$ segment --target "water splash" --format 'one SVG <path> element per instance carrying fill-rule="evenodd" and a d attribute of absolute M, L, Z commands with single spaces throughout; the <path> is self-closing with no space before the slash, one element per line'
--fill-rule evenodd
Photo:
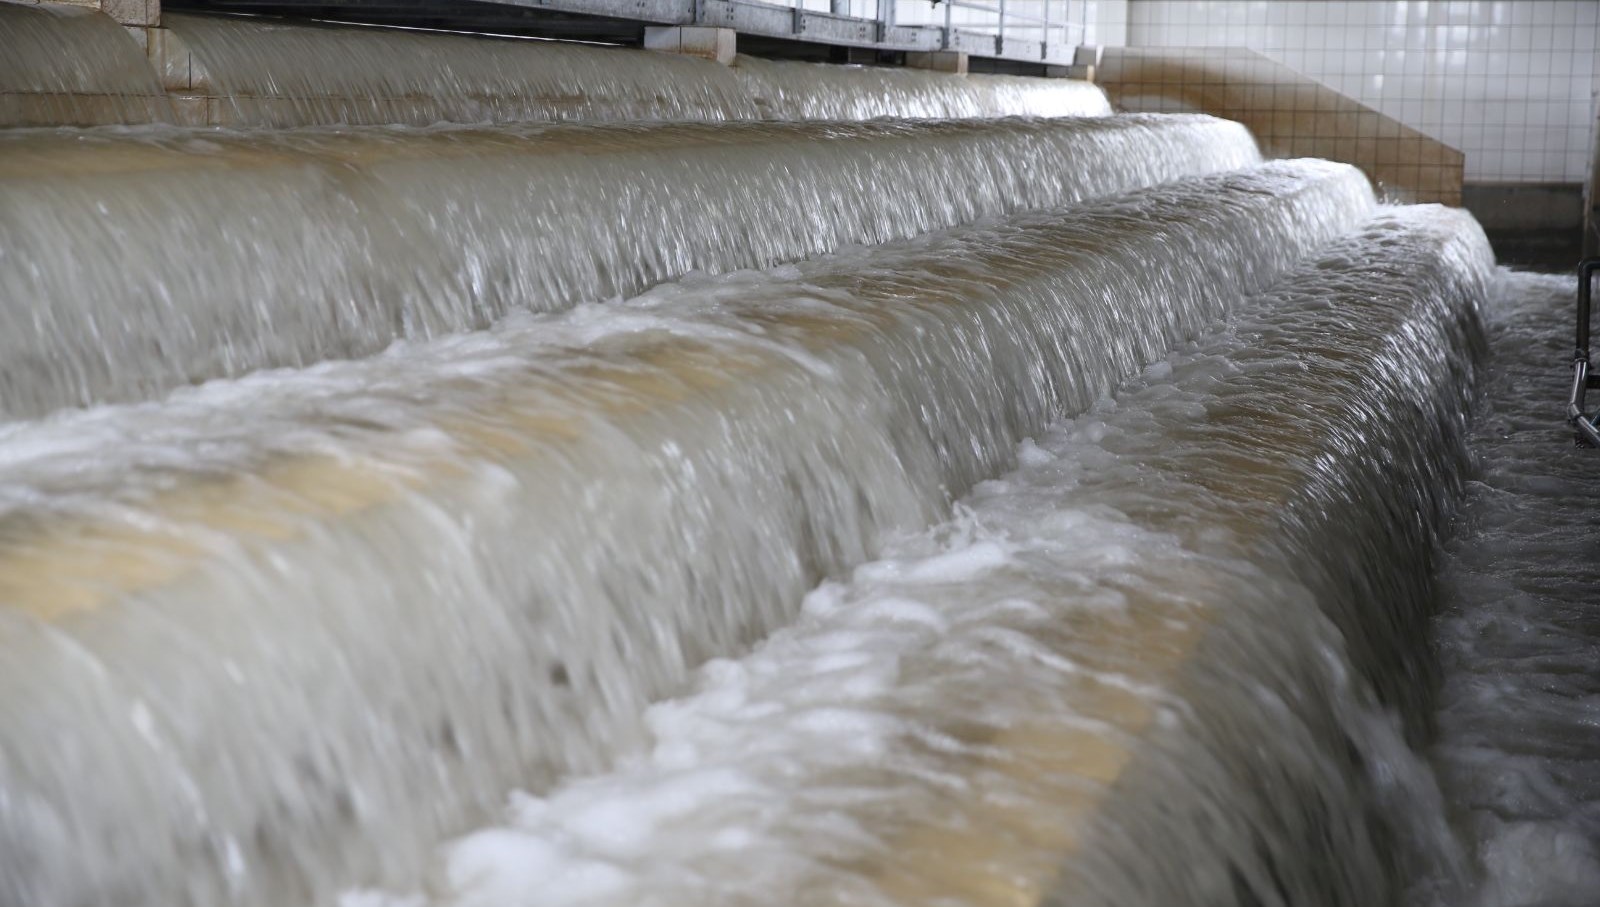
<path fill-rule="evenodd" d="M 1495 283 L 1488 327 L 1493 357 L 1472 439 L 1476 467 L 1442 577 L 1447 605 L 1434 623 L 1443 670 L 1435 759 L 1449 803 L 1474 853 L 1479 885 L 1472 897 L 1454 901 L 1476 907 L 1575 906 L 1592 902 L 1600 883 L 1600 764 L 1596 754 L 1600 691 L 1594 669 L 1600 644 L 1594 503 L 1600 493 L 1600 461 L 1592 450 L 1576 450 L 1559 411 L 1567 386 L 1575 289 L 1572 278 L 1502 272 Z"/>
<path fill-rule="evenodd" d="M 1244 127 L 1211 118 L 1147 116 L 1044 121 L 844 124 L 504 127 L 489 129 L 299 131 L 268 134 L 176 131 L 0 135 L 0 297 L 17 303 L 0 307 L 0 415 L 31 418 L 61 407 L 151 398 L 175 386 L 272 367 L 370 355 L 398 338 L 423 339 L 487 325 L 513 309 L 544 311 L 635 293 L 678 274 L 765 267 L 858 243 L 877 243 L 1030 208 L 1040 208 L 1244 165 L 1260 159 Z"/>
<path fill-rule="evenodd" d="M 785 120 L 817 119 L 838 120 L 863 120 L 884 117 L 939 118 L 1104 116 L 1113 112 L 1103 91 L 1092 83 L 1076 80 L 987 75 L 958 76 L 911 69 L 814 64 L 739 56 L 731 72 L 765 118 Z"/>
<path fill-rule="evenodd" d="M 734 655 L 790 620 L 805 589 L 877 553 L 886 538 L 923 528 L 960 490 L 1008 465 L 1015 442 L 1060 414 L 1082 411 L 1133 369 L 1220 317 L 1229 300 L 1263 288 L 1302 256 L 1358 222 L 1373 205 L 1369 186 L 1351 167 L 1292 161 L 780 268 L 669 284 L 632 303 L 511 319 L 497 330 L 397 348 L 386 355 L 181 390 L 160 404 L 108 407 L 0 427 L 0 647 L 4 658 L 0 901 L 142 905 L 311 903 L 352 882 L 410 888 L 439 837 L 481 821 L 512 784 L 539 789 L 569 772 L 595 772 L 643 740 L 645 705 L 677 691 L 707 658 Z"/>
<path fill-rule="evenodd" d="M 113 19 L 88 9 L 54 5 L 32 6 L 0 2 L 0 110 L 0 124 L 8 126 L 79 125 L 172 122 L 172 109 L 141 49 Z"/>
<path fill-rule="evenodd" d="M 1490 249 L 1468 216 L 1437 207 L 1386 212 L 1244 309 L 1235 329 L 1212 334 L 1151 368 L 1119 396 L 1021 446 L 1018 471 L 978 486 L 949 523 L 891 544 L 883 557 L 809 594 L 802 617 L 747 657 L 708 664 L 693 695 L 651 708 L 652 747 L 611 774 L 569 781 L 546 796 L 516 795 L 503 825 L 470 835 L 447 848 L 432 897 L 351 893 L 345 904 L 498 907 L 772 903 L 894 905 L 1367 905 L 1391 902 L 1419 864 L 1449 878 L 1460 868 L 1435 787 L 1374 689 L 1412 670 L 1406 659 L 1371 658 L 1348 633 L 1350 617 L 1385 626 L 1389 609 L 1425 615 L 1430 597 L 1418 584 L 1455 484 Z"/>

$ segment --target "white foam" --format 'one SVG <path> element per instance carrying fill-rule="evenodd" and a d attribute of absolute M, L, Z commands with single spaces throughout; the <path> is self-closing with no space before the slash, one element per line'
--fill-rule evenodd
<path fill-rule="evenodd" d="M 1376 379 L 1326 386 L 1280 349 L 1309 347 L 1295 304 L 1307 296 L 1364 302 L 1393 321 L 1397 369 L 1424 352 L 1438 357 L 1469 307 L 1487 246 L 1455 214 L 1406 214 L 1412 231 L 1397 266 L 1355 239 L 1353 275 L 1313 274 L 1269 299 L 1273 341 L 1219 332 L 1153 370 L 1118 398 L 1021 444 L 1015 471 L 975 489 L 941 526 L 893 540 L 878 559 L 810 592 L 800 616 L 745 657 L 707 664 L 690 695 L 650 707 L 651 748 L 611 772 L 566 780 L 541 800 L 515 794 L 499 825 L 454 841 L 442 853 L 448 877 L 425 897 L 435 905 L 658 905 L 900 902 L 879 876 L 920 869 L 896 864 L 899 829 L 981 824 L 982 811 L 1105 783 L 1102 766 L 1055 765 L 1046 773 L 984 771 L 1015 757 L 994 741 L 1029 723 L 1084 729 L 1114 751 L 1129 734 L 1122 722 L 1085 708 L 1091 688 L 1116 688 L 1146 708 L 1163 737 L 1143 775 L 1150 814 L 1118 817 L 1126 847 L 1074 892 L 1088 903 L 1144 903 L 1231 870 L 1258 892 L 1285 892 L 1290 903 L 1371 904 L 1392 881 L 1384 876 L 1405 853 L 1449 848 L 1431 781 L 1361 676 L 1385 666 L 1352 659 L 1330 616 L 1338 586 L 1314 592 L 1298 579 L 1309 562 L 1349 563 L 1317 546 L 1383 508 L 1379 475 L 1303 506 L 1291 491 L 1279 510 L 1228 518 L 1257 542 L 1212 527 L 1219 506 L 1205 482 L 1260 479 L 1254 470 L 1218 468 L 1255 452 L 1275 475 L 1305 468 L 1313 484 L 1328 471 L 1305 467 L 1304 446 L 1257 445 L 1225 421 L 1201 431 L 1186 405 L 1236 410 L 1268 392 L 1341 395 L 1320 431 L 1373 431 L 1372 450 L 1397 448 L 1423 416 L 1398 402 L 1405 387 Z M 1143 653 L 1119 658 L 1064 630 L 1090 620 L 1127 621 L 1130 597 L 1139 600 L 1137 616 L 1185 631 L 1198 622 L 1214 651 L 1177 683 L 1152 680 Z M 1324 367 L 1373 341 L 1345 324 L 1334 349 L 1303 353 Z M 1405 563 L 1377 560 L 1366 575 L 1383 590 Z M 1396 280 L 1390 309 L 1370 296 L 1376 279 Z M 1418 439 L 1416 456 L 1446 458 L 1445 441 Z M 1373 830 L 1381 820 L 1419 838 L 1400 843 Z M 1260 345 L 1279 368 L 1248 377 Z M 1059 815 L 1074 840 L 1091 834 L 1080 816 Z M 1432 386 L 1443 399 L 1461 399 L 1461 388 L 1443 379 Z M 605 887 L 567 883 L 574 873 L 602 876 Z M 1340 859 L 1302 849 L 1311 840 L 1327 844 Z M 1458 275 L 1456 254 L 1481 256 Z M 1152 831 L 1179 851 L 1152 850 Z M 1031 857 L 1056 866 L 1056 852 Z"/>
<path fill-rule="evenodd" d="M 1130 372 L 1221 315 L 1228 299 L 1264 286 L 1311 248 L 1359 221 L 1373 201 L 1354 169 L 1320 162 L 1284 162 L 794 265 L 782 274 L 698 278 L 647 301 L 520 318 L 495 330 L 398 345 L 383 355 L 188 387 L 157 403 L 103 407 L 0 428 L 2 556 L 83 558 L 137 570 L 107 577 L 45 568 L 10 589 L 24 609 L 0 610 L 0 725 L 7 733 L 0 805 L 0 900 L 74 903 L 115 891 L 123 904 L 193 901 L 273 906 L 357 884 L 409 886 L 440 836 L 481 819 L 514 783 L 542 796 L 558 778 L 601 772 L 639 749 L 654 724 L 691 726 L 659 751 L 679 767 L 716 752 L 770 752 L 770 761 L 721 765 L 763 789 L 789 790 L 786 772 L 896 770 L 901 739 L 945 753 L 953 736 L 886 704 L 911 679 L 949 666 L 955 685 L 911 706 L 948 709 L 986 689 L 988 667 L 1048 662 L 1008 628 L 1050 618 L 1027 580 L 1052 543 L 1122 576 L 1136 563 L 1113 507 L 1022 534 L 953 527 L 948 536 L 889 552 L 885 577 L 818 598 L 808 618 L 829 628 L 707 677 L 705 707 L 645 713 L 647 704 L 683 691 L 697 664 L 737 655 L 795 617 L 806 589 L 879 554 L 886 539 L 928 525 L 952 496 L 1005 467 L 1019 439 L 1092 404 Z M 816 783 L 814 807 L 679 828 L 626 877 L 656 880 L 704 839 L 804 838 L 814 849 L 762 860 L 750 890 L 767 892 L 773 866 L 817 869 L 871 824 L 854 815 L 906 786 Z M 1072 579 L 1070 570 L 1051 581 L 1080 591 L 1084 607 L 1116 613 L 1120 587 Z M 950 785 L 953 774 L 935 761 L 907 763 L 906 785 Z M 1200 274 L 1147 266 L 1172 251 L 1215 265 Z M 983 487 L 991 506 L 1025 506 L 1013 479 Z M 1003 696 L 1045 696 L 1019 666 Z M 1082 677 L 1076 653 L 1050 669 Z M 997 592 L 953 602 L 973 585 Z M 951 714 L 986 714 L 969 701 Z"/>
<path fill-rule="evenodd" d="M 1243 126 L 1206 117 L 1133 116 L 1049 120 L 594 125 L 209 131 L 201 144 L 186 130 L 0 133 L 0 297 L 30 303 L 0 308 L 0 418 L 33 418 L 63 407 L 157 398 L 174 387 L 271 368 L 374 355 L 397 340 L 425 340 L 483 328 L 514 312 L 549 311 L 634 294 L 681 275 L 768 267 L 858 244 L 877 244 L 1031 209 L 1051 207 L 1259 162 L 1258 149 Z M 75 249 L 118 248 L 120 255 L 83 258 Z M 250 26 L 210 22 L 225 33 Z"/>
<path fill-rule="evenodd" d="M 1569 430 L 1559 422 L 1559 401 L 1564 399 L 1575 286 L 1571 278 L 1500 272 L 1489 312 L 1492 365 L 1471 441 L 1478 461 L 1442 575 L 1447 598 L 1434 627 L 1444 669 L 1434 759 L 1462 833 L 1475 852 L 1480 885 L 1472 907 L 1572 907 L 1594 903 L 1600 887 L 1600 690 L 1594 667 L 1600 660 L 1600 567 L 1593 556 L 1595 500 L 1600 499 L 1600 461 L 1593 451 L 1573 449 Z"/>

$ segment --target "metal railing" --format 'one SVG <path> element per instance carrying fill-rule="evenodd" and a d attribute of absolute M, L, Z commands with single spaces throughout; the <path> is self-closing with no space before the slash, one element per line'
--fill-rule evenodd
<path fill-rule="evenodd" d="M 1578 269 L 1579 278 L 1576 334 L 1576 347 L 1573 359 L 1573 380 L 1567 413 L 1568 421 L 1574 426 L 1576 443 L 1582 447 L 1600 447 L 1600 428 L 1596 426 L 1600 413 L 1589 414 L 1585 406 L 1586 389 L 1600 386 L 1600 376 L 1592 375 L 1593 367 L 1590 356 L 1591 288 L 1594 274 L 1600 267 L 1600 258 L 1587 258 L 1580 262 Z"/>
<path fill-rule="evenodd" d="M 1009 58 L 1047 59 L 1051 45 L 1061 48 L 1081 43 L 1084 23 L 1078 22 L 1079 33 L 1077 41 L 1069 38 L 1068 29 L 1074 18 L 1084 19 L 1086 6 L 1061 0 L 942 0 L 938 4 L 927 3 L 929 14 L 919 17 L 919 24 L 937 25 L 941 31 L 941 47 Z M 882 8 L 899 8 L 901 24 L 909 24 L 904 10 L 924 5 L 916 0 L 906 3 L 895 0 L 884 0 Z M 986 45 L 991 40 L 995 44 L 991 52 Z"/>
<path fill-rule="evenodd" d="M 694 0 L 694 24 L 725 25 L 756 34 L 908 50 L 956 50 L 982 57 L 1064 64 L 1072 62 L 1074 48 L 1083 42 L 1087 25 L 1088 5 L 1078 0 L 831 0 Z M 565 9 L 584 5 L 585 0 L 553 0 Z"/>

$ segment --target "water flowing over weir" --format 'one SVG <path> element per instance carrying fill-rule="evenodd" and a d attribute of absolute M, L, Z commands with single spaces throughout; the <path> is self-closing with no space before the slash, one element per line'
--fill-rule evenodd
<path fill-rule="evenodd" d="M 296 23 L 274 19 L 163 14 L 160 28 L 143 30 L 143 47 L 110 17 L 85 10 L 0 5 L 0 126 L 81 126 L 164 123 L 250 127 L 530 122 L 806 120 L 1108 115 L 1111 108 L 1102 90 L 1084 81 L 776 62 L 741 56 L 732 67 L 688 56 L 560 42 L 370 27 Z"/>
<path fill-rule="evenodd" d="M 84 9 L 56 6 L 26 6 L 0 2 L 0 98 L 0 125 L 51 125 L 84 121 L 95 123 L 131 123 L 170 122 L 171 107 L 142 51 L 113 19 Z"/>
<path fill-rule="evenodd" d="M 1600 886 L 1600 751 L 1596 748 L 1600 681 L 1594 669 L 1600 650 L 1600 565 L 1595 556 L 1595 501 L 1600 498 L 1600 478 L 1593 450 L 1576 449 L 1550 406 L 1565 395 L 1567 376 L 1552 366 L 1569 358 L 1575 286 L 1572 278 L 1501 272 L 1495 282 L 1487 321 L 1493 358 L 1471 438 L 1476 459 L 1457 535 L 1449 548 L 1442 579 L 1446 604 L 1434 624 L 1444 679 L 1439 699 L 1438 739 L 1432 749 L 1444 791 L 1476 859 L 1482 883 L 1470 907 L 1575 906 L 1592 903 Z"/>
<path fill-rule="evenodd" d="M 1219 319 L 1229 301 L 1262 290 L 1304 256 L 1359 223 L 1372 207 L 1370 187 L 1351 167 L 1290 161 L 781 268 L 666 285 L 631 303 L 511 319 L 493 331 L 401 347 L 381 356 L 181 390 L 159 404 L 103 408 L 1 427 L 0 648 L 0 720 L 10 736 L 0 779 L 0 900 L 60 904 L 275 904 L 311 902 L 351 883 L 411 887 L 438 837 L 480 820 L 513 784 L 537 789 L 572 771 L 598 771 L 642 739 L 644 706 L 679 689 L 700 662 L 737 653 L 791 620 L 804 589 L 876 554 L 885 539 L 934 521 L 952 494 L 1008 465 L 1013 444 L 1057 416 L 1082 411 L 1132 369 Z M 1150 268 L 1175 256 L 1189 268 Z"/>
<path fill-rule="evenodd" d="M 1243 126 L 1207 117 L 1130 117 L 988 122 L 502 127 L 494 129 L 297 131 L 276 133 L 0 133 L 0 296 L 34 303 L 0 309 L 0 417 L 33 417 L 65 406 L 144 399 L 179 385 L 272 367 L 373 354 L 397 338 L 422 339 L 486 325 L 513 309 L 549 310 L 634 293 L 682 273 L 764 267 L 857 243 L 878 243 L 1017 211 L 1051 206 L 1247 165 L 1260 157 Z"/>
<path fill-rule="evenodd" d="M 443 121 L 467 123 L 557 120 L 746 120 L 758 118 L 758 108 L 723 65 L 690 57 L 544 41 L 477 37 L 376 28 L 315 26 L 253 19 L 167 14 L 162 21 L 192 54 L 203 70 L 204 90 L 220 95 L 227 110 L 224 121 L 234 126 L 293 126 L 322 123 L 426 125 Z"/>
<path fill-rule="evenodd" d="M 775 120 L 1106 115 L 1111 109 L 1101 89 L 1082 81 L 981 75 L 965 77 L 919 71 L 774 62 L 741 55 L 732 67 L 689 57 L 549 42 L 491 39 L 368 28 L 310 26 L 257 20 L 168 14 L 163 21 L 203 67 L 205 87 L 223 97 L 229 125 L 304 125 L 318 123 L 411 124 L 570 120 Z"/>
<path fill-rule="evenodd" d="M 948 76 L 909 69 L 819 65 L 739 56 L 731 70 L 766 118 L 788 120 L 899 117 L 957 118 L 1011 116 L 1050 117 L 1108 115 L 1112 110 L 1102 90 L 1090 82 L 1005 76 L 965 77 L 953 82 Z"/>
<path fill-rule="evenodd" d="M 651 709 L 655 746 L 614 773 L 570 781 L 545 797 L 516 796 L 506 825 L 470 835 L 448 849 L 434 897 L 352 897 L 352 903 L 476 907 L 743 904 L 784 904 L 1365 905 L 1391 903 L 1419 866 L 1446 882 L 1460 871 L 1433 783 L 1382 708 L 1384 686 L 1410 671 L 1407 660 L 1363 646 L 1351 630 L 1374 623 L 1416 628 L 1429 605 L 1425 568 L 1458 471 L 1490 252 L 1481 231 L 1465 214 L 1436 207 L 1387 211 L 1242 308 L 1236 328 L 1212 334 L 1153 367 L 1116 398 L 1020 447 L 1018 471 L 978 486 L 948 524 L 892 544 L 883 557 L 808 595 L 803 617 L 745 658 L 708 665 L 695 694 Z"/>

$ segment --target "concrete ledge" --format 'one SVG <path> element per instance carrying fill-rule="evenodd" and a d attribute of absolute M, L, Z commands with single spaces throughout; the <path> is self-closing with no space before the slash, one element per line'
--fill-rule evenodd
<path fill-rule="evenodd" d="M 1568 273 L 1583 255 L 1584 204 L 1583 183 L 1468 183 L 1463 186 L 1463 205 L 1484 227 L 1500 261 L 1507 265 Z"/>
<path fill-rule="evenodd" d="M 969 69 L 969 54 L 961 51 L 942 50 L 929 52 L 916 51 L 905 53 L 905 65 L 910 68 L 921 69 L 938 72 L 966 75 Z"/>
<path fill-rule="evenodd" d="M 170 122 L 174 118 L 171 99 L 163 96 L 137 96 L 110 94 L 11 92 L 0 91 L 0 126 L 17 128 L 71 126 L 90 127 L 95 126 Z M 203 125 L 207 120 L 181 121 L 186 124 Z"/>
<path fill-rule="evenodd" d="M 706 59 L 724 65 L 730 65 L 737 54 L 737 32 L 730 28 L 694 26 L 645 27 L 644 48 L 652 51 L 678 54 Z"/>
<path fill-rule="evenodd" d="M 1046 76 L 1070 78 L 1091 82 L 1095 81 L 1096 72 L 1102 58 L 1102 48 L 1098 46 L 1083 45 L 1075 48 L 1072 64 L 1064 66 L 1046 66 Z"/>
<path fill-rule="evenodd" d="M 1570 229 L 1575 233 L 1581 231 L 1583 218 L 1583 183 L 1498 183 L 1470 182 L 1463 185 L 1463 205 L 1486 230 L 1557 230 Z"/>
<path fill-rule="evenodd" d="M 171 93 L 181 95 L 208 95 L 214 93 L 209 76 L 183 39 L 169 28 L 130 28 L 129 31 L 143 47 L 163 89 Z"/>
<path fill-rule="evenodd" d="M 126 26 L 149 27 L 160 25 L 162 7 L 160 0 L 50 0 L 63 5 L 85 7 L 103 12 L 118 23 Z"/>

